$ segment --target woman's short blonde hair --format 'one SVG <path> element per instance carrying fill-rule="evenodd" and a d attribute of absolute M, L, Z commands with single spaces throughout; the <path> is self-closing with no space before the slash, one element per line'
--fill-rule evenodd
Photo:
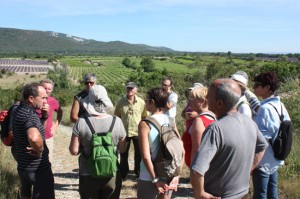
<path fill-rule="evenodd" d="M 208 91 L 208 88 L 206 87 L 197 87 L 193 89 L 192 89 L 190 93 L 190 97 L 199 99 L 200 100 L 206 99 Z"/>

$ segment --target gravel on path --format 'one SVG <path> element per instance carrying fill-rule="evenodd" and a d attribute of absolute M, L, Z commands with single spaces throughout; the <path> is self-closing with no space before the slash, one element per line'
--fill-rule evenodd
<path fill-rule="evenodd" d="M 68 149 L 72 132 L 72 128 L 64 125 L 60 125 L 54 139 L 54 160 L 52 164 L 52 169 L 54 174 L 55 182 L 55 193 L 56 199 L 78 199 L 80 198 L 78 190 L 79 186 L 78 169 L 78 156 L 73 156 L 69 153 L 69 149 Z M 136 187 L 137 181 L 132 177 L 131 179 L 130 174 L 128 180 L 124 181 L 123 184 L 120 198 L 125 199 L 131 199 L 136 198 Z M 192 198 L 193 195 L 191 185 L 183 179 L 181 179 L 182 182 L 179 184 L 178 191 L 173 193 L 173 198 L 181 199 L 182 198 Z M 129 158 L 130 170 L 133 170 L 133 155 L 131 154 Z"/>

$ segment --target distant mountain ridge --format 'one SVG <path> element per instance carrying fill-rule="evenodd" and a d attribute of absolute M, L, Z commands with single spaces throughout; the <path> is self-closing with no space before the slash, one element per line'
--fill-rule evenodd
<path fill-rule="evenodd" d="M 131 44 L 120 41 L 103 42 L 90 39 L 86 39 L 71 35 L 49 31 L 26 30 L 9 28 L 0 28 L 0 53 L 49 53 L 72 54 L 102 54 L 106 55 L 133 54 L 146 54 L 169 53 L 177 52 L 167 47 L 155 47 L 147 45 L 141 44 Z"/>

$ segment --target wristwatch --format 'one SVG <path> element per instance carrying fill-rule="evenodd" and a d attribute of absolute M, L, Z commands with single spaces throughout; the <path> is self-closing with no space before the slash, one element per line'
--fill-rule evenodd
<path fill-rule="evenodd" d="M 159 180 L 159 178 L 156 178 L 152 180 L 152 183 L 157 183 Z"/>

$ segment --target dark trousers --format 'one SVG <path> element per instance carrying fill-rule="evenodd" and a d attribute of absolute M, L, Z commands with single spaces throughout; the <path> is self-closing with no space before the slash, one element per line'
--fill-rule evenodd
<path fill-rule="evenodd" d="M 128 157 L 131 140 L 133 142 L 134 148 L 134 173 L 138 176 L 139 176 L 140 168 L 141 157 L 140 152 L 138 141 L 138 136 L 133 136 L 135 137 L 126 137 L 127 147 L 125 152 L 121 154 L 120 168 L 121 174 L 124 180 L 127 176 L 129 171 Z"/>
<path fill-rule="evenodd" d="M 121 190 L 122 186 L 122 177 L 119 171 L 118 169 L 116 179 L 115 189 L 112 195 L 109 199 L 119 199 L 120 197 Z"/>
<path fill-rule="evenodd" d="M 51 168 L 47 168 L 40 171 L 32 172 L 28 173 L 23 171 L 18 171 L 19 179 L 20 177 L 21 187 L 21 197 L 23 197 L 35 199 L 53 199 L 55 198 L 54 189 L 54 177 Z"/>
<path fill-rule="evenodd" d="M 113 193 L 116 187 L 116 177 L 108 178 L 93 178 L 92 176 L 88 175 L 86 176 L 83 175 L 79 176 L 79 188 L 80 198 L 83 199 L 108 199 Z"/>

